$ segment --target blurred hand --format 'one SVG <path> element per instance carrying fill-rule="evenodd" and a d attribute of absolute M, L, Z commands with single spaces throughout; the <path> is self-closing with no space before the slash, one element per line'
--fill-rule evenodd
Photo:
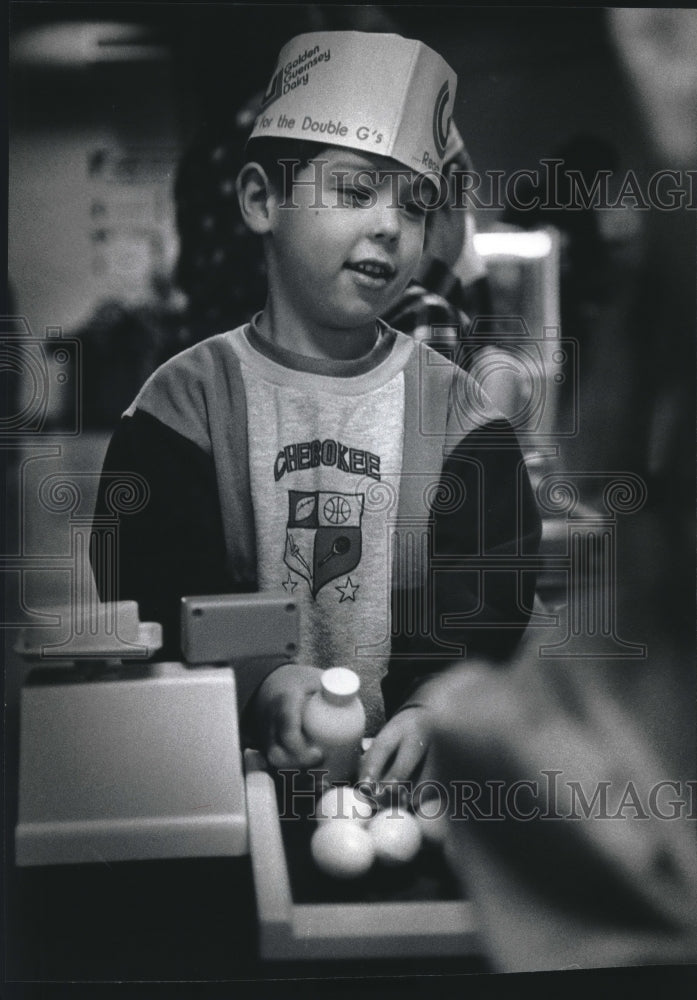
<path fill-rule="evenodd" d="M 413 778 L 423 761 L 428 750 L 432 731 L 430 712 L 424 706 L 412 706 L 404 709 L 391 718 L 377 735 L 362 760 L 360 780 L 365 782 L 382 781 L 407 781 Z"/>
<path fill-rule="evenodd" d="M 270 765 L 276 769 L 297 767 L 307 768 L 319 765 L 322 760 L 322 751 L 308 741 L 302 729 L 302 719 L 305 706 L 310 696 L 320 689 L 322 670 L 308 665 L 296 664 L 286 664 L 273 671 L 264 681 L 257 692 L 255 712 L 257 728 L 260 738 L 261 746 Z"/>

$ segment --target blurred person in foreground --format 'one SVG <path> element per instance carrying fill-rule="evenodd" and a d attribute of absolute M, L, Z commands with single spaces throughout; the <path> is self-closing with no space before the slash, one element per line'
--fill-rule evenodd
<path fill-rule="evenodd" d="M 695 252 L 694 224 L 685 213 L 653 213 L 645 282 L 637 295 L 637 313 L 651 329 L 639 325 L 636 349 L 642 351 L 660 341 L 661 351 L 652 350 L 641 406 L 646 419 L 649 498 L 654 502 L 622 527 L 631 544 L 619 547 L 618 569 L 634 564 L 605 599 L 616 602 L 624 634 L 648 639 L 645 660 L 543 657 L 539 633 L 529 630 L 506 672 L 493 671 L 483 662 L 454 667 L 442 684 L 434 711 L 439 723 L 433 771 L 446 786 L 456 782 L 455 817 L 448 826 L 447 848 L 451 863 L 472 895 L 492 965 L 503 972 L 620 966 L 686 966 L 697 961 L 697 888 L 694 678 L 694 503 L 684 504 L 685 482 L 694 483 L 694 400 Z M 697 157 L 697 11 L 614 9 L 607 14 L 612 37 L 634 87 L 655 163 L 692 167 Z"/>

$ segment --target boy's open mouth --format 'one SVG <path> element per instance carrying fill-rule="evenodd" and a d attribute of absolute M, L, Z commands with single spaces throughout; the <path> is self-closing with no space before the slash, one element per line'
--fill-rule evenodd
<path fill-rule="evenodd" d="M 345 266 L 356 274 L 362 277 L 366 283 L 375 284 L 384 284 L 394 277 L 396 270 L 390 263 L 374 259 L 367 259 L 358 261 L 348 261 Z"/>

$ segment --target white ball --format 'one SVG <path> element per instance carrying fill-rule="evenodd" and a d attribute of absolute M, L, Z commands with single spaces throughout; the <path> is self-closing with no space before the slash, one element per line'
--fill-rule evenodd
<path fill-rule="evenodd" d="M 370 869 L 375 859 L 375 848 L 372 838 L 364 826 L 351 820 L 337 819 L 321 823 L 313 834 L 311 842 L 311 853 L 316 864 L 323 872 L 334 877 L 347 879 L 359 877 Z"/>
<path fill-rule="evenodd" d="M 346 786 L 333 786 L 323 793 L 316 807 L 314 817 L 319 823 L 337 819 L 347 819 L 355 821 L 362 825 L 366 825 L 372 817 L 372 807 L 370 799 L 354 788 Z"/>
<path fill-rule="evenodd" d="M 422 833 L 418 822 L 412 814 L 402 808 L 390 808 L 379 811 L 369 824 L 368 831 L 372 838 L 377 858 L 387 865 L 396 865 L 408 863 L 417 855 L 422 843 Z"/>

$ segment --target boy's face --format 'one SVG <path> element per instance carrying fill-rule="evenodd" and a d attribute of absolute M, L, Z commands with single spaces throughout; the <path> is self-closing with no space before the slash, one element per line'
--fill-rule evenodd
<path fill-rule="evenodd" d="M 424 245 L 425 211 L 414 196 L 412 172 L 391 160 L 338 147 L 328 147 L 304 168 L 296 169 L 292 191 L 286 196 L 276 193 L 268 260 L 270 293 L 308 323 L 344 331 L 363 326 L 383 314 L 402 292 L 417 268 Z"/>

